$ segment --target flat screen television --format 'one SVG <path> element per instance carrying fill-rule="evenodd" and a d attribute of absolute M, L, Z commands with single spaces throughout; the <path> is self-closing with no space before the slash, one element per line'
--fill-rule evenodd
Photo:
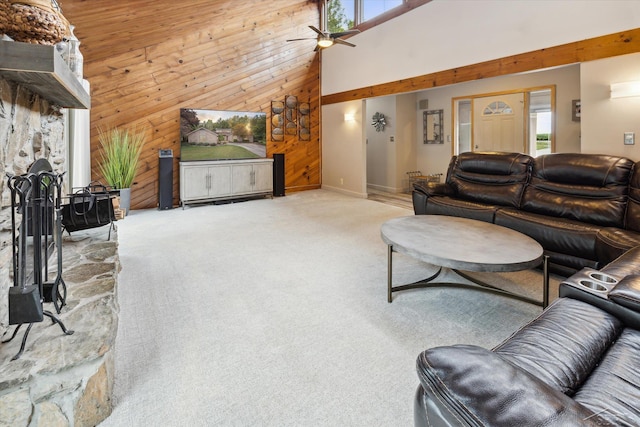
<path fill-rule="evenodd" d="M 181 145 L 180 160 L 185 161 L 246 159 L 266 157 L 266 113 L 260 112 L 250 112 L 192 109 L 180 108 L 180 139 Z"/>

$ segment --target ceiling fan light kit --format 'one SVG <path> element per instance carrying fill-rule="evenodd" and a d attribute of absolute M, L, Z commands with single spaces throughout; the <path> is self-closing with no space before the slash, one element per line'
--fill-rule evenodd
<path fill-rule="evenodd" d="M 322 48 L 324 48 L 332 46 L 334 44 L 333 40 L 329 37 L 319 37 L 317 43 L 317 45 L 321 47 Z"/>

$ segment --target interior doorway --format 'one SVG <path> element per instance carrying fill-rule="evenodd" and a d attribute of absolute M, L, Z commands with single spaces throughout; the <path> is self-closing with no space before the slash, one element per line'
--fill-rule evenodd
<path fill-rule="evenodd" d="M 546 86 L 486 94 L 478 94 L 452 99 L 453 123 L 452 153 L 457 154 L 469 151 L 494 151 L 523 152 L 533 156 L 555 152 L 555 86 Z"/>

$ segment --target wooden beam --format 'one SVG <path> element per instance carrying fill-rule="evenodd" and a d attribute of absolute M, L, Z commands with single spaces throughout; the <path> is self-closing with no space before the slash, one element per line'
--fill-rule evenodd
<path fill-rule="evenodd" d="M 414 77 L 322 96 L 320 104 L 325 105 L 343 102 L 424 90 L 458 83 L 571 64 L 589 61 L 633 53 L 640 52 L 640 27 L 631 30 L 515 55 L 470 65 L 422 75 Z"/>

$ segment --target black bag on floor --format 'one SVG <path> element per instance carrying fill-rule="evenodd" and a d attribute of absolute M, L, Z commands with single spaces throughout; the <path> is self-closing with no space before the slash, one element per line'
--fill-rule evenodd
<path fill-rule="evenodd" d="M 88 186 L 81 189 L 75 192 L 69 196 L 69 203 L 62 206 L 62 223 L 66 231 L 70 232 L 98 227 L 111 224 L 115 217 L 112 200 L 111 191 L 104 185 L 92 183 Z"/>

